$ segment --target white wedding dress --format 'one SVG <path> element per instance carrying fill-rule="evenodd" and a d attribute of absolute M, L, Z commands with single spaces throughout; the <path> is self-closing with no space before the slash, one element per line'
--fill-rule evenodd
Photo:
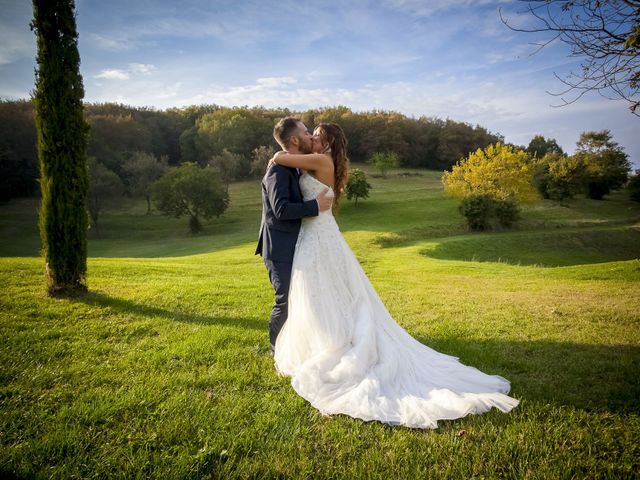
<path fill-rule="evenodd" d="M 464 365 L 455 357 L 440 353 L 418 342 L 396 323 L 387 311 L 342 235 L 330 210 L 316 216 L 303 219 L 294 255 L 289 295 L 288 317 L 276 341 L 275 354 L 276 369 L 280 374 L 292 377 L 292 387 L 324 415 L 344 414 L 367 421 L 372 420 L 418 428 L 436 428 L 438 420 L 459 418 L 469 414 L 483 413 L 495 407 L 506 413 L 519 404 L 518 400 L 506 395 L 511 387 L 507 379 L 496 375 L 488 375 L 475 368 Z M 307 172 L 299 178 L 304 200 L 315 198 L 326 186 Z"/>

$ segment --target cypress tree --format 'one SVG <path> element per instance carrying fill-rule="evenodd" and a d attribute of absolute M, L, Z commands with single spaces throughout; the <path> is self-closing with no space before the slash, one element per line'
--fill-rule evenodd
<path fill-rule="evenodd" d="M 84 93 L 82 78 L 79 71 L 80 58 L 77 46 L 77 35 L 74 0 L 33 0 L 33 20 L 30 26 L 37 36 L 37 63 L 34 100 L 40 166 L 41 204 L 39 214 L 39 224 L 43 255 L 45 259 L 47 288 L 50 295 L 73 295 L 86 291 L 85 280 L 86 271 L 88 218 L 86 211 L 86 201 L 88 189 L 88 177 L 86 159 L 88 124 L 84 121 L 82 100 Z"/>

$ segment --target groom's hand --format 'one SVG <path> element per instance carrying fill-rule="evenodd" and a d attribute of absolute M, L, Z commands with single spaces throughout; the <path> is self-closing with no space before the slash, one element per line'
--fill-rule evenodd
<path fill-rule="evenodd" d="M 333 199 L 334 198 L 332 194 L 327 195 L 330 189 L 326 188 L 316 197 L 317 204 L 318 202 L 319 211 L 323 211 L 327 210 L 332 207 Z"/>

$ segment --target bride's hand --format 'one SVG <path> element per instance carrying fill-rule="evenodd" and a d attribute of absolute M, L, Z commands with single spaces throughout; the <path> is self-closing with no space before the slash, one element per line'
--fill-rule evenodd
<path fill-rule="evenodd" d="M 278 156 L 285 154 L 287 153 L 283 151 L 277 151 L 269 161 L 267 167 L 268 168 L 269 168 L 275 164 L 278 164 L 277 160 Z"/>

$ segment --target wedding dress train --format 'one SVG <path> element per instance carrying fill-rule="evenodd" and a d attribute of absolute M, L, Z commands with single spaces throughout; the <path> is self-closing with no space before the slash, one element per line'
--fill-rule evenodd
<path fill-rule="evenodd" d="M 291 378 L 293 388 L 323 414 L 344 414 L 367 421 L 372 420 L 418 428 L 436 428 L 438 420 L 459 418 L 469 414 L 483 413 L 495 407 L 506 413 L 519 404 L 518 400 L 506 395 L 510 388 L 509 380 L 497 375 L 489 375 L 459 362 L 456 357 L 440 353 L 418 342 L 394 321 L 386 309 L 342 235 L 330 210 L 303 220 L 295 250 L 289 294 L 288 318 L 276 341 L 275 361 L 278 372 Z M 305 200 L 315 198 L 326 186 L 307 172 L 300 177 L 300 185 Z"/>

